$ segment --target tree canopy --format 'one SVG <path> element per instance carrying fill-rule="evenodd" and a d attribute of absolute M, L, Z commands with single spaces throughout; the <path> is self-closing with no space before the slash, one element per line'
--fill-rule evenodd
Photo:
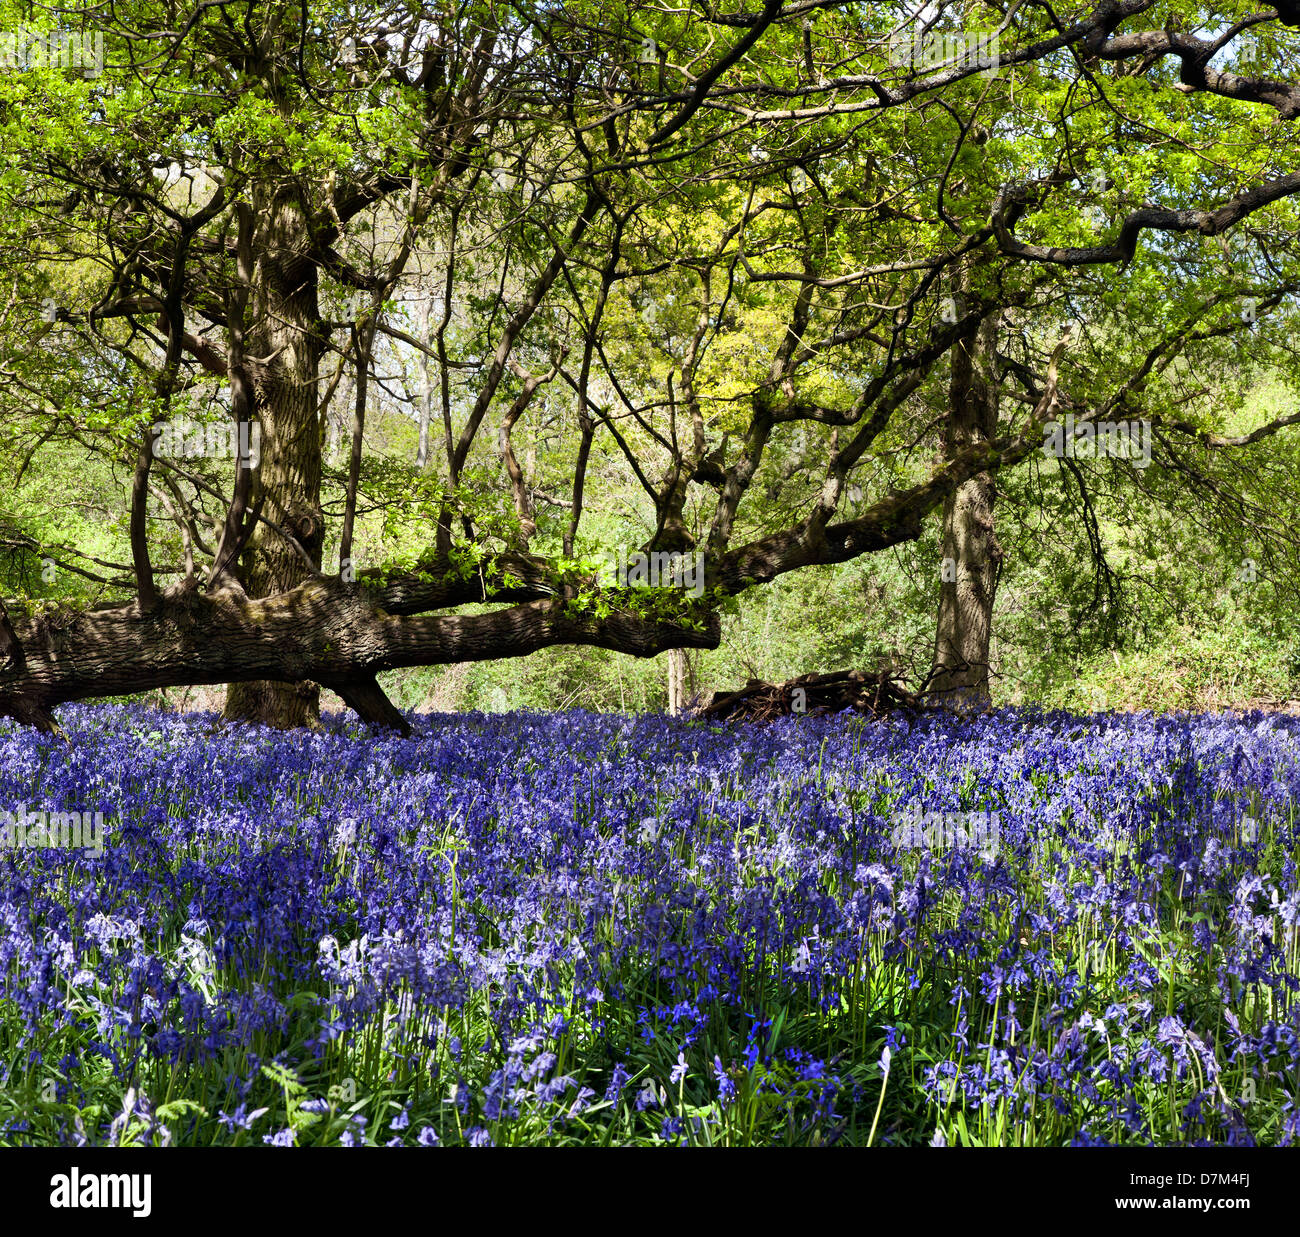
<path fill-rule="evenodd" d="M 0 509 L 12 583 L 0 613 L 0 711 L 47 728 L 60 701 L 186 683 L 231 683 L 227 714 L 288 725 L 311 721 L 323 685 L 369 720 L 405 726 L 374 677 L 394 667 L 504 658 L 571 643 L 642 655 L 717 645 L 722 614 L 756 584 L 916 542 L 937 518 L 952 591 L 941 604 L 936 667 L 951 675 L 985 651 L 1001 549 L 992 531 L 995 492 L 1012 499 L 1026 525 L 1072 524 L 1093 559 L 1084 609 L 1117 606 L 1120 575 L 1098 536 L 1098 510 L 1142 509 L 1193 522 L 1269 565 L 1294 562 L 1296 327 L 1300 6 L 1169 2 L 860 4 L 771 0 L 725 13 L 704 5 L 215 3 L 124 3 L 107 10 L 0 3 L 14 67 L 0 77 L 0 401 L 15 491 Z M 82 461 L 62 484 L 117 494 L 107 533 L 58 520 L 59 544 L 23 497 L 24 480 L 47 458 Z M 43 560 L 87 583 L 76 606 L 45 614 L 16 595 L 25 572 Z M 415 451 L 376 441 L 377 424 L 410 423 Z M 625 568 L 636 555 L 671 573 L 640 589 Z M 1098 449 L 1113 424 L 1144 452 Z M 1059 424 L 1070 425 L 1071 450 L 1044 454 Z"/>

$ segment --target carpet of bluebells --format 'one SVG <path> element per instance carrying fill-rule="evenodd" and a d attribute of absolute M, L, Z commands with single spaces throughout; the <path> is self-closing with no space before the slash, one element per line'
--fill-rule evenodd
<path fill-rule="evenodd" d="M 0 810 L 103 811 L 107 837 L 102 856 L 64 848 L 0 850 L 0 1145 L 1000 1144 L 1292 1144 L 1300 1131 L 1300 1001 L 1298 983 L 1300 720 L 1256 715 L 1193 718 L 1000 712 L 977 720 L 794 718 L 763 728 L 578 713 L 415 717 L 415 737 L 400 740 L 333 716 L 319 733 L 283 733 L 130 707 L 65 707 L 65 739 L 0 726 Z M 998 847 L 898 846 L 893 822 L 907 810 L 998 813 Z"/>

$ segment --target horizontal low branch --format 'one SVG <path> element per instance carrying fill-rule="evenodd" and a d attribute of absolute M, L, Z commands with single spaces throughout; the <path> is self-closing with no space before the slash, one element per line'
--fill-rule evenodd
<path fill-rule="evenodd" d="M 720 630 L 716 616 L 709 616 L 699 629 L 642 617 L 621 609 L 601 618 L 572 611 L 571 604 L 559 598 L 531 602 L 482 615 L 402 617 L 386 613 L 363 587 L 319 578 L 267 599 L 251 600 L 228 590 L 207 595 L 179 586 L 161 594 L 157 608 L 146 613 L 137 605 L 84 612 L 62 627 L 37 618 L 13 629 L 22 652 L 0 662 L 0 714 L 53 729 L 50 709 L 63 702 L 170 687 L 265 680 L 322 683 L 379 711 L 371 684 L 376 673 L 407 666 L 445 664 L 520 656 L 554 645 L 591 645 L 646 658 L 674 647 L 716 648 Z"/>

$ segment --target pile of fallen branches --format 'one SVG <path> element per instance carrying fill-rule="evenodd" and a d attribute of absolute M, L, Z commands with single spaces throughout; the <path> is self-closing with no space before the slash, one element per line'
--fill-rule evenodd
<path fill-rule="evenodd" d="M 874 716 L 900 711 L 918 711 L 935 707 L 920 694 L 909 691 L 889 671 L 875 672 L 849 670 L 820 674 L 807 674 L 778 685 L 751 678 L 739 691 L 715 693 L 697 714 L 699 718 L 741 720 L 763 722 L 790 715 L 835 713 L 850 710 Z"/>

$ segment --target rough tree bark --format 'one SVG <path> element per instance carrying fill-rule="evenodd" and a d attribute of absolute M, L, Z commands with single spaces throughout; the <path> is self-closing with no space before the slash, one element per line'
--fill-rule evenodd
<path fill-rule="evenodd" d="M 291 187 L 282 186 L 273 193 L 253 193 L 253 207 L 257 224 L 254 236 L 255 263 L 251 293 L 252 329 L 247 345 L 250 355 L 264 360 L 254 371 L 254 395 L 261 428 L 261 461 L 255 493 L 269 519 L 296 537 L 314 568 L 320 570 L 325 521 L 320 507 L 321 453 L 317 407 L 317 380 L 323 345 L 317 297 L 317 270 L 308 223 Z M 227 692 L 225 715 L 228 719 L 259 722 L 281 728 L 315 724 L 319 717 L 319 690 L 316 683 L 272 679 L 232 682 Z M 293 545 L 261 523 L 248 541 L 237 575 L 250 598 L 263 598 L 291 590 L 308 578 L 308 566 Z"/>
<path fill-rule="evenodd" d="M 996 485 L 993 471 L 980 471 L 956 486 L 943 504 L 941 581 L 935 644 L 929 688 L 937 701 L 957 710 L 986 707 L 990 701 L 990 649 L 993 608 L 1003 551 L 996 537 L 994 521 Z M 996 366 L 998 311 L 994 309 L 982 321 L 973 338 L 958 343 L 952 351 L 945 456 L 950 459 L 963 450 L 995 440 L 999 405 Z M 969 291 L 969 273 L 964 268 L 956 281 L 959 297 Z"/>

